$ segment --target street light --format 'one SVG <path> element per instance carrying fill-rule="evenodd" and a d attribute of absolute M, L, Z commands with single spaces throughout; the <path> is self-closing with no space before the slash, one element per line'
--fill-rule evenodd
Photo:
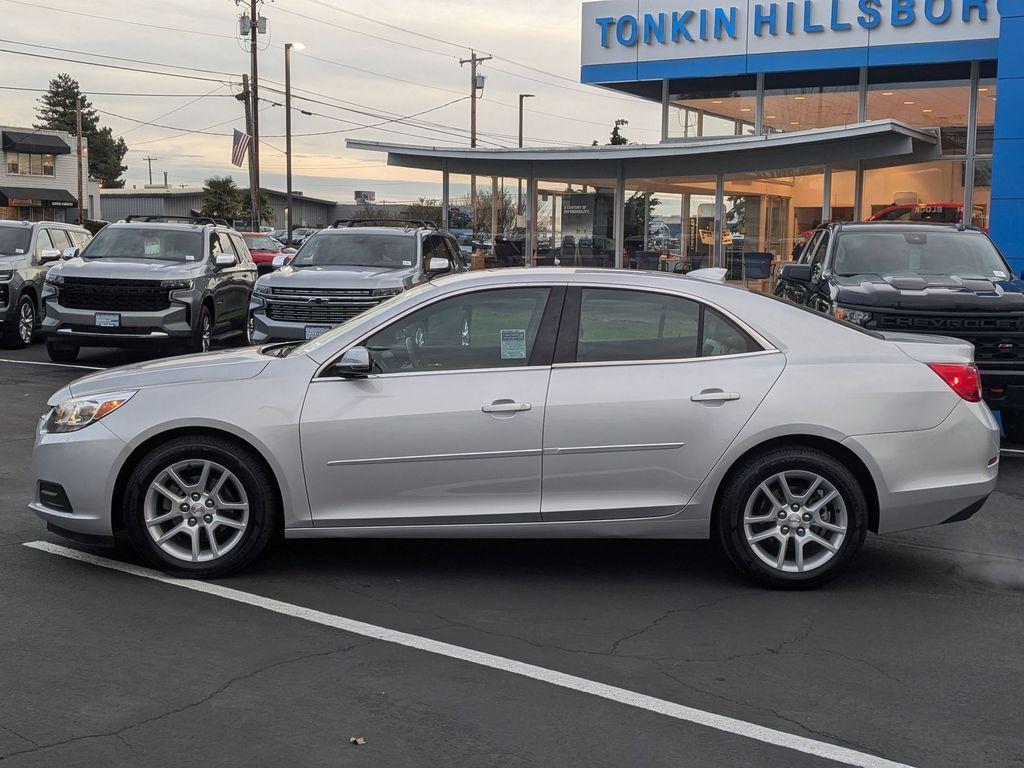
<path fill-rule="evenodd" d="M 292 160 L 291 137 L 291 78 L 290 74 L 291 54 L 292 49 L 301 50 L 305 48 L 304 44 L 297 42 L 289 42 L 284 45 L 285 55 L 285 99 L 286 121 L 286 219 L 287 242 L 290 246 L 292 235 Z"/>
<path fill-rule="evenodd" d="M 518 147 L 523 149 L 524 117 L 524 100 L 528 98 L 532 98 L 536 95 L 530 94 L 519 94 L 518 101 L 519 106 L 518 117 Z M 518 183 L 518 212 L 521 216 L 523 212 L 522 180 L 520 177 Z"/>

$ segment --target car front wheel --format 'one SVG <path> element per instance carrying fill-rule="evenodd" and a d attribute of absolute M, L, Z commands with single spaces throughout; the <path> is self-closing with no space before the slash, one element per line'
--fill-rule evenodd
<path fill-rule="evenodd" d="M 278 514 L 276 493 L 272 480 L 256 455 L 243 446 L 225 438 L 197 435 L 176 438 L 156 448 L 143 458 L 133 470 L 127 482 L 123 511 L 125 527 L 135 550 L 151 564 L 168 573 L 198 578 L 218 577 L 237 571 L 257 558 L 272 540 Z"/>
<path fill-rule="evenodd" d="M 747 460 L 730 479 L 721 498 L 718 514 L 718 530 L 721 543 L 734 564 L 747 574 L 762 583 L 775 588 L 806 588 L 819 586 L 838 575 L 850 562 L 863 543 L 868 525 L 868 507 L 865 493 L 856 477 L 845 464 L 825 452 L 809 447 L 794 446 L 770 449 Z"/>
<path fill-rule="evenodd" d="M 35 305 L 30 295 L 23 294 L 19 299 L 15 309 L 15 315 L 11 322 L 5 326 L 3 337 L 4 346 L 11 348 L 24 348 L 31 344 L 36 324 L 36 314 Z"/>
<path fill-rule="evenodd" d="M 73 363 L 78 357 L 80 349 L 77 345 L 46 341 L 46 350 L 51 361 L 58 363 Z"/>

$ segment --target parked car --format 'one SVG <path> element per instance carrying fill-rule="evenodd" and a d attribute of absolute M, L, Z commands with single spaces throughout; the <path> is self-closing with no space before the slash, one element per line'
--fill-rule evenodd
<path fill-rule="evenodd" d="M 240 233 L 206 218 L 143 216 L 106 226 L 78 256 L 60 262 L 48 272 L 43 296 L 46 306 L 43 330 L 50 359 L 61 363 L 76 360 L 81 346 L 118 347 L 172 343 L 191 352 L 206 352 L 215 338 L 244 333 L 251 291 L 256 278 L 256 267 Z"/>
<path fill-rule="evenodd" d="M 299 228 L 293 228 L 290 239 L 285 231 L 285 239 L 282 241 L 287 245 L 297 247 L 302 245 L 311 235 L 315 234 L 318 230 L 314 228 L 301 227 Z"/>
<path fill-rule="evenodd" d="M 869 329 L 957 337 L 973 343 L 984 386 L 984 398 L 993 410 L 999 410 L 1005 435 L 1013 441 L 1024 441 L 1024 282 L 1016 275 L 987 235 L 980 230 L 953 225 L 881 222 L 856 224 L 829 224 L 815 232 L 797 263 L 782 267 L 775 289 L 776 294 L 818 311 L 836 315 Z"/>
<path fill-rule="evenodd" d="M 925 204 L 916 203 L 894 204 L 879 211 L 870 217 L 868 221 L 889 221 L 924 222 L 954 224 L 962 223 L 969 224 L 974 222 L 964 222 L 963 217 L 964 206 L 962 203 L 942 202 Z M 973 213 L 973 221 L 984 221 L 984 209 L 975 205 Z"/>
<path fill-rule="evenodd" d="M 105 371 L 74 382 L 51 396 L 34 447 L 31 508 L 58 534 L 104 542 L 123 529 L 141 558 L 170 573 L 205 579 L 242 569 L 283 532 L 285 537 L 562 537 L 716 538 L 743 572 L 774 587 L 804 587 L 823 583 L 849 565 L 869 530 L 884 533 L 964 520 L 976 513 L 997 484 L 999 428 L 980 395 L 970 344 L 954 339 L 878 333 L 776 299 L 704 279 L 658 273 L 551 268 L 471 272 L 425 282 L 309 342 L 267 345 Z M 327 243 L 356 233 L 322 234 Z"/>
<path fill-rule="evenodd" d="M 21 348 L 29 345 L 41 321 L 45 276 L 51 265 L 65 254 L 71 255 L 90 241 L 91 235 L 83 227 L 57 222 L 21 222 L 0 220 L 0 341 L 6 347 Z"/>
<path fill-rule="evenodd" d="M 378 222 L 347 221 L 313 235 L 281 270 L 259 278 L 254 289 L 249 318 L 249 342 L 255 344 L 276 340 L 311 339 L 400 293 L 437 275 L 466 271 L 466 264 L 452 236 L 431 226 L 412 220 L 405 222 L 394 221 L 390 226 L 362 226 Z M 283 265 L 283 255 L 277 262 Z"/>
<path fill-rule="evenodd" d="M 241 233 L 244 241 L 257 268 L 259 274 L 265 274 L 273 270 L 273 262 L 276 257 L 285 253 L 285 247 L 279 242 L 265 233 Z M 295 249 L 287 249 L 289 253 L 295 253 Z"/>

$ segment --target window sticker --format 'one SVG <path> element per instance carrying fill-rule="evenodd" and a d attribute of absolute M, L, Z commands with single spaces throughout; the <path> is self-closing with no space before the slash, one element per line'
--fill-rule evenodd
<path fill-rule="evenodd" d="M 409 260 L 403 260 L 402 263 L 403 266 L 412 266 L 413 262 Z"/>
<path fill-rule="evenodd" d="M 17 255 L 21 255 L 25 253 L 24 249 L 17 248 L 15 249 L 14 250 L 14 254 Z"/>
<path fill-rule="evenodd" d="M 185 254 L 184 257 L 185 261 L 190 262 L 194 262 L 195 260 L 195 256 L 191 254 Z"/>
<path fill-rule="evenodd" d="M 160 252 L 160 241 L 155 239 L 156 240 L 147 240 L 144 245 L 144 254 L 147 256 L 159 256 Z"/>
<path fill-rule="evenodd" d="M 521 360 L 526 358 L 526 333 L 525 329 L 504 329 L 500 331 L 500 341 L 501 359 L 506 360 Z"/>
<path fill-rule="evenodd" d="M 993 272 L 994 276 L 1000 279 L 1005 279 L 1008 277 L 1006 272 L 999 270 L 994 270 Z"/>

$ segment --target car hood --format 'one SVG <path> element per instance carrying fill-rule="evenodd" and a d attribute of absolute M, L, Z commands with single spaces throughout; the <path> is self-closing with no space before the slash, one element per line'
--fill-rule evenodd
<path fill-rule="evenodd" d="M 912 309 L 943 311 L 1024 311 L 1024 280 L 1000 281 L 981 277 L 907 275 L 881 275 L 831 276 L 833 299 L 841 304 L 883 309 Z"/>
<path fill-rule="evenodd" d="M 271 287 L 304 288 L 342 288 L 365 289 L 406 286 L 412 283 L 415 271 L 412 267 L 404 269 L 393 269 L 374 267 L 336 266 L 311 266 L 298 268 L 286 267 L 260 279 L 260 285 Z"/>
<path fill-rule="evenodd" d="M 189 262 L 185 263 L 151 259 L 113 258 L 96 259 L 92 260 L 77 257 L 69 260 L 59 262 L 50 270 L 67 278 L 80 277 L 118 279 L 151 279 L 155 280 L 174 279 L 187 279 L 195 277 L 204 270 L 202 263 Z"/>
<path fill-rule="evenodd" d="M 49 404 L 54 405 L 69 396 L 78 396 L 140 389 L 149 387 L 197 383 L 226 382 L 252 378 L 260 374 L 272 360 L 260 354 L 258 348 L 246 348 L 148 361 L 102 371 L 79 379 L 53 395 Z"/>

